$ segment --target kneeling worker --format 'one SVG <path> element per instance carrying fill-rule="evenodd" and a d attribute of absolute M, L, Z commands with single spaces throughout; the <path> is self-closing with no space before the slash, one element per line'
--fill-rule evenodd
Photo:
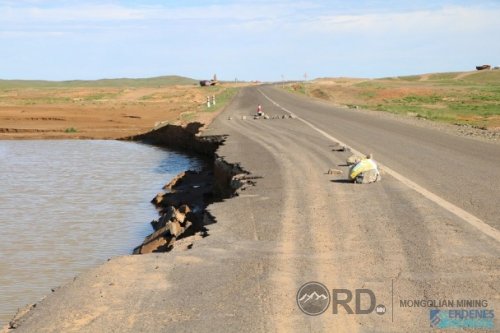
<path fill-rule="evenodd" d="M 356 183 L 363 183 L 363 184 L 375 182 L 380 181 L 381 177 L 379 172 L 377 163 L 373 159 L 371 154 L 367 155 L 365 159 L 363 159 L 354 165 L 349 169 L 349 179 Z"/>

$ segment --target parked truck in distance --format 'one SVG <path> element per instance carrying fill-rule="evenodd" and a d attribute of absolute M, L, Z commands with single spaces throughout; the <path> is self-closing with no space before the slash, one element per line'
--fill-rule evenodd
<path fill-rule="evenodd" d="M 201 87 L 202 86 L 213 86 L 218 84 L 218 82 L 216 74 L 215 73 L 212 80 L 203 80 L 199 81 Z"/>

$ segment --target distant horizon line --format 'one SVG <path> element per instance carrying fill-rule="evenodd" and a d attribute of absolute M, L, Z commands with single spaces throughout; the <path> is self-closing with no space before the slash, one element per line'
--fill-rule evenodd
<path fill-rule="evenodd" d="M 31 79 L 5 78 L 0 77 L 0 81 L 35 81 L 59 83 L 68 82 L 100 81 L 113 80 L 143 80 L 167 78 L 175 78 L 187 79 L 195 81 L 204 80 L 210 80 L 206 78 L 204 79 L 194 78 L 176 74 L 170 74 L 166 75 L 160 75 L 145 77 L 109 77 L 90 79 L 82 79 L 78 78 L 72 79 L 41 79 L 37 78 Z M 432 72 L 411 74 L 397 75 L 392 76 L 370 77 L 346 76 L 345 75 L 339 76 L 325 76 L 317 77 L 305 80 L 302 78 L 270 81 L 268 80 L 226 80 L 222 79 L 221 82 L 277 82 L 308 81 L 312 81 L 317 79 L 336 78 L 363 79 L 376 79 L 391 78 L 413 76 L 434 74 L 451 73 L 480 72 L 474 68 L 469 70 L 438 72 Z"/>

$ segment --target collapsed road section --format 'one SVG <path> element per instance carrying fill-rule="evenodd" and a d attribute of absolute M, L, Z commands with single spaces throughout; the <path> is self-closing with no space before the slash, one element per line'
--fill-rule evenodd
<path fill-rule="evenodd" d="M 206 161 L 201 171 L 188 170 L 174 177 L 152 201 L 158 210 L 160 215 L 158 219 L 151 222 L 154 232 L 147 236 L 142 243 L 133 250 L 133 254 L 142 254 L 156 252 L 166 252 L 171 250 L 175 247 L 190 248 L 195 240 L 208 236 L 206 226 L 215 222 L 215 218 L 206 211 L 206 207 L 212 203 L 234 196 L 237 189 L 253 182 L 247 178 L 248 172 L 244 170 L 237 164 L 229 164 L 216 154 L 218 147 L 223 144 L 226 137 L 222 135 L 214 136 L 199 136 L 199 129 L 204 125 L 200 123 L 191 123 L 185 126 L 168 125 L 144 134 L 131 137 L 126 139 L 167 147 L 200 155 Z"/>

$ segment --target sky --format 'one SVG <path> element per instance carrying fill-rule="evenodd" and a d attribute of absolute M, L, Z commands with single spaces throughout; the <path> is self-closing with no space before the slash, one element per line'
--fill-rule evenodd
<path fill-rule="evenodd" d="M 500 0 L 411 0 L 389 0 L 385 1 L 351 0 L 288 1 L 254 0 L 233 1 L 219 0 L 204 1 L 112 0 L 89 1 L 73 0 L 0 0 L 0 79 L 30 79 L 61 80 L 178 75 L 199 79 L 209 79 L 215 74 L 222 80 L 247 80 L 274 81 L 346 76 L 372 78 L 438 72 L 473 70 L 475 66 L 483 64 L 500 65 Z"/>

